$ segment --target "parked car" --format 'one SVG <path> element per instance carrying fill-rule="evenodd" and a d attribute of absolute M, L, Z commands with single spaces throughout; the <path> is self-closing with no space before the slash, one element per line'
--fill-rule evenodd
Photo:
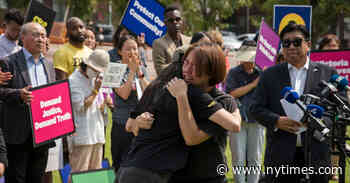
<path fill-rule="evenodd" d="M 114 29 L 113 25 L 103 24 L 97 24 L 95 25 L 96 41 L 99 42 L 105 42 L 112 43 L 113 41 L 113 37 Z"/>
<path fill-rule="evenodd" d="M 235 51 L 241 46 L 242 42 L 243 41 L 239 41 L 235 36 L 223 36 L 223 46 L 224 48 L 229 50 L 230 51 Z"/>
<path fill-rule="evenodd" d="M 253 40 L 255 38 L 256 34 L 257 33 L 244 33 L 246 34 L 242 34 L 238 36 L 237 35 L 237 39 L 240 41 L 243 41 L 248 39 L 249 40 Z"/>

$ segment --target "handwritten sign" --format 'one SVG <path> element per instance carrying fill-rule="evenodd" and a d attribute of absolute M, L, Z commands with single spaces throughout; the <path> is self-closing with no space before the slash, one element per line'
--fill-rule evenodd
<path fill-rule="evenodd" d="M 107 70 L 104 74 L 102 85 L 102 87 L 114 88 L 118 88 L 121 86 L 122 80 L 127 69 L 127 64 L 113 63 L 109 63 Z"/>
<path fill-rule="evenodd" d="M 41 86 L 37 88 L 32 89 L 33 100 L 30 104 L 30 112 L 34 143 L 34 147 L 42 145 L 61 137 L 66 136 L 74 132 L 75 130 L 72 108 L 71 102 L 70 91 L 68 80 L 63 80 L 50 84 Z"/>

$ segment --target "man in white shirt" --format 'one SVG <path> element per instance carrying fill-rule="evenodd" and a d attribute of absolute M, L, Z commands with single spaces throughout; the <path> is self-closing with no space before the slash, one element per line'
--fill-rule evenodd
<path fill-rule="evenodd" d="M 281 31 L 280 36 L 282 41 L 283 53 L 286 63 L 278 64 L 265 70 L 261 76 L 257 87 L 253 96 L 253 103 L 250 108 L 251 115 L 256 118 L 258 122 L 265 126 L 267 130 L 265 160 L 265 168 L 273 167 L 280 170 L 283 166 L 297 169 L 308 168 L 308 170 L 312 169 L 316 172 L 321 168 L 330 167 L 330 154 L 328 145 L 313 138 L 311 140 L 311 164 L 309 167 L 304 156 L 305 146 L 305 131 L 299 135 L 295 134 L 303 125 L 299 122 L 294 120 L 292 115 L 287 116 L 287 111 L 283 109 L 280 101 L 282 97 L 281 92 L 284 87 L 290 86 L 300 94 L 311 94 L 319 96 L 322 89 L 318 84 L 323 80 L 329 80 L 333 74 L 336 74 L 336 70 L 325 65 L 311 62 L 308 55 L 311 46 L 310 35 L 305 26 L 290 23 Z M 277 182 L 290 183 L 301 182 L 301 179 L 305 179 L 306 172 L 311 174 L 310 179 L 312 183 L 328 183 L 330 176 L 325 174 L 313 174 L 308 171 L 301 172 L 295 171 L 289 171 L 289 174 L 277 174 L 275 171 L 267 175 L 267 182 Z"/>
<path fill-rule="evenodd" d="M 5 14 L 4 19 L 5 29 L 5 33 L 0 36 L 0 58 L 2 58 L 12 54 L 20 50 L 21 46 L 18 45 L 18 40 L 21 27 L 23 25 L 24 19 L 19 10 L 15 9 L 11 9 Z"/>
<path fill-rule="evenodd" d="M 102 148 L 105 141 L 103 116 L 101 112 L 101 107 L 98 103 L 97 98 L 102 82 L 102 77 L 99 75 L 106 70 L 109 63 L 109 54 L 103 50 L 95 50 L 88 58 L 81 63 L 79 68 L 75 70 L 69 78 L 70 83 L 72 103 L 75 120 L 76 132 L 71 138 L 72 144 L 72 148 L 70 152 L 70 163 L 72 168 L 72 172 L 85 171 L 91 169 L 97 169 L 101 168 L 102 156 Z"/>

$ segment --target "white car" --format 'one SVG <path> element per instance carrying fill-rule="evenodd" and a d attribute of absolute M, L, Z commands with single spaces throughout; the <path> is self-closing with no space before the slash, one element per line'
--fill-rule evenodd
<path fill-rule="evenodd" d="M 240 41 L 249 40 L 253 40 L 255 38 L 256 34 L 257 33 L 244 33 L 246 34 L 242 34 L 238 36 L 237 35 L 237 39 Z"/>
<path fill-rule="evenodd" d="M 229 50 L 230 51 L 235 51 L 241 46 L 242 42 L 243 41 L 239 41 L 236 37 L 232 36 L 223 36 L 223 44 L 224 48 Z"/>

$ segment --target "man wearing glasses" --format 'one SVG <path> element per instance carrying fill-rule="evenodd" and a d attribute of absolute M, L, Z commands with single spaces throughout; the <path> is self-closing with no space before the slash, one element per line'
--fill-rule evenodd
<path fill-rule="evenodd" d="M 189 45 L 191 38 L 186 36 L 182 34 L 183 22 L 179 8 L 171 6 L 165 9 L 164 14 L 165 25 L 167 26 L 167 33 L 162 37 L 154 41 L 152 47 L 152 52 L 154 65 L 157 75 L 165 68 L 170 64 L 172 56 L 175 51 L 177 47 L 184 45 Z"/>
<path fill-rule="evenodd" d="M 0 61 L 1 66 L 5 72 L 10 72 L 14 77 L 5 84 L 0 87 L 0 99 L 4 101 L 4 115 L 1 123 L 1 127 L 4 133 L 4 138 L 6 143 L 7 149 L 8 167 L 6 167 L 5 182 L 18 183 L 33 182 L 38 183 L 42 183 L 42 177 L 45 171 L 48 159 L 48 149 L 55 145 L 51 143 L 38 147 L 34 148 L 33 143 L 32 130 L 30 125 L 29 104 L 33 98 L 30 88 L 37 87 L 54 82 L 55 80 L 55 73 L 52 63 L 46 60 L 42 53 L 46 45 L 47 34 L 45 28 L 39 24 L 31 22 L 23 25 L 21 29 L 20 37 L 23 44 L 23 49 L 7 57 Z"/>
<path fill-rule="evenodd" d="M 322 79 L 328 81 L 336 71 L 328 66 L 311 62 L 308 55 L 311 45 L 309 31 L 302 25 L 298 25 L 294 23 L 290 23 L 284 28 L 280 34 L 283 48 L 283 52 L 286 62 L 267 69 L 261 76 L 259 83 L 253 96 L 253 102 L 250 111 L 257 121 L 266 127 L 267 131 L 267 138 L 265 158 L 265 167 L 273 167 L 281 170 L 283 166 L 289 171 L 284 170 L 284 175 L 280 172 L 277 176 L 277 171 L 267 175 L 268 182 L 277 182 L 290 183 L 301 182 L 305 177 L 305 171 L 301 171 L 303 169 L 310 173 L 312 183 L 327 183 L 329 179 L 329 175 L 320 175 L 312 174 L 312 170 L 317 173 L 319 167 L 330 167 L 330 161 L 329 148 L 327 144 L 316 140 L 312 137 L 311 148 L 311 168 L 307 167 L 304 157 L 304 143 L 305 131 L 299 135 L 294 134 L 301 128 L 301 123 L 293 120 L 291 116 L 287 116 L 281 104 L 280 100 L 282 99 L 281 92 L 284 87 L 290 86 L 300 94 L 310 94 L 319 95 L 322 88 L 318 85 Z M 289 170 L 296 167 L 299 171 Z"/>

